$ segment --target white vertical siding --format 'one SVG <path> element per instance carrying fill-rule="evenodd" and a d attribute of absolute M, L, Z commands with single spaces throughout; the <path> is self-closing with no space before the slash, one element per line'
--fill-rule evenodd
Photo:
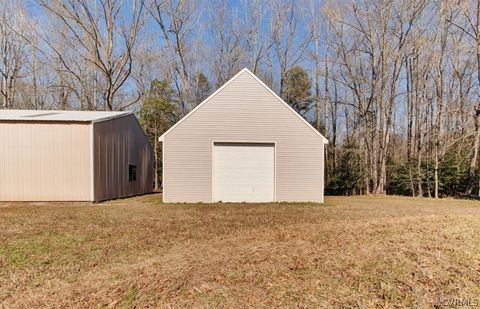
<path fill-rule="evenodd" d="M 249 73 L 245 71 L 213 97 L 203 106 L 197 110 L 164 137 L 164 189 L 166 202 L 212 202 L 212 146 L 214 141 L 229 142 L 253 142 L 274 141 L 276 145 L 276 201 L 312 201 L 323 202 L 324 172 L 324 144 L 322 138 L 305 123 L 295 115 Z"/>
<path fill-rule="evenodd" d="M 0 201 L 86 201 L 90 199 L 90 145 L 89 124 L 69 123 L 15 122 L 0 123 Z"/>

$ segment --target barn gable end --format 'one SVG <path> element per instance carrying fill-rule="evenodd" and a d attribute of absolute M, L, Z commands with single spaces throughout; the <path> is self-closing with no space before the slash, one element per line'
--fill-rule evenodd
<path fill-rule="evenodd" d="M 177 123 L 159 137 L 159 141 L 163 141 L 164 137 L 179 126 L 185 121 L 189 121 L 190 117 L 195 117 L 195 114 L 205 105 L 212 104 L 208 102 L 218 100 L 217 96 L 221 96 L 223 91 L 228 91 L 228 88 L 235 88 L 237 83 L 244 83 L 248 81 L 253 85 L 258 82 L 258 88 L 254 91 L 269 93 L 273 97 L 271 101 L 276 101 L 280 104 L 287 110 L 290 112 L 292 117 L 295 117 L 313 132 L 321 138 L 325 144 L 328 144 L 328 140 L 309 123 L 302 117 L 272 90 L 249 70 L 244 68 L 221 87 L 201 103 Z M 244 94 L 239 94 L 243 99 Z M 248 101 L 246 100 L 241 103 L 248 103 Z M 251 90 L 254 90 L 253 86 Z"/>
<path fill-rule="evenodd" d="M 163 178 L 164 200 L 168 202 L 213 202 L 213 152 L 215 143 L 271 143 L 275 145 L 274 158 L 275 164 L 274 201 L 323 201 L 323 156 L 326 139 L 254 75 L 245 68 L 159 138 L 163 143 Z"/>

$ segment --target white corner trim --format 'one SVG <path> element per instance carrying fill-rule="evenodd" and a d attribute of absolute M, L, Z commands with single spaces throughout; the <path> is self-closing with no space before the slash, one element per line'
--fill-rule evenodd
<path fill-rule="evenodd" d="M 90 201 L 94 202 L 95 201 L 94 190 L 94 123 L 91 123 L 90 126 Z"/>
<path fill-rule="evenodd" d="M 162 146 L 162 181 L 161 185 L 162 193 L 162 203 L 165 203 L 167 199 L 166 199 L 165 180 L 165 144 L 163 141 Z M 155 171 L 155 175 L 157 174 Z M 157 163 L 158 165 L 158 162 Z"/>
<path fill-rule="evenodd" d="M 214 196 L 215 196 L 213 180 L 213 170 L 214 166 L 213 157 L 214 150 L 215 140 L 213 140 L 211 141 L 210 158 L 210 171 L 211 175 L 210 179 L 211 191 L 211 202 L 213 205 L 214 201 Z"/>

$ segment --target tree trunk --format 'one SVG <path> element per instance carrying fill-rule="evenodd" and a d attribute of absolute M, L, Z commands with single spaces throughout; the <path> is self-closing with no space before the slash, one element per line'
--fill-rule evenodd
<path fill-rule="evenodd" d="M 7 88 L 7 84 L 6 77 L 3 76 L 2 79 L 2 87 L 3 103 L 3 108 L 6 109 L 8 108 L 8 101 L 7 92 L 8 94 Z"/>
<path fill-rule="evenodd" d="M 323 111 L 324 113 L 323 117 L 324 115 L 323 123 L 324 129 L 323 133 L 326 138 L 328 135 L 328 104 L 330 99 L 329 82 L 328 54 L 329 38 L 328 32 L 328 28 L 326 28 L 327 33 L 326 34 L 326 40 L 327 50 L 325 51 L 324 66 L 324 84 L 325 90 L 324 107 Z"/>
<path fill-rule="evenodd" d="M 412 154 L 412 144 L 413 120 L 413 103 L 412 86 L 411 88 L 412 80 L 412 66 L 408 64 L 412 61 L 407 57 L 405 61 L 406 71 L 407 103 L 407 161 L 410 161 Z"/>
<path fill-rule="evenodd" d="M 333 171 L 335 171 L 337 166 L 337 148 L 336 150 L 337 144 L 337 121 L 338 99 L 338 92 L 337 85 L 335 79 L 334 80 L 334 97 L 333 108 L 331 108 L 331 114 L 332 130 L 331 139 L 332 147 L 331 145 L 332 151 L 331 149 L 332 155 L 332 165 Z"/>
<path fill-rule="evenodd" d="M 435 155 L 434 174 L 434 196 L 435 198 L 439 198 L 439 155 L 438 153 L 439 149 L 438 142 L 436 142 L 435 145 Z"/>
<path fill-rule="evenodd" d="M 159 163 L 158 152 L 158 135 L 157 130 L 155 130 L 154 139 L 154 186 L 155 190 L 158 190 L 159 188 L 159 182 L 158 167 Z"/>
<path fill-rule="evenodd" d="M 474 151 L 470 164 L 469 169 L 469 179 L 467 188 L 466 193 L 468 195 L 472 194 L 473 191 L 475 175 L 477 167 L 479 147 L 480 145 L 480 104 L 479 104 L 476 109 L 475 117 L 474 121 L 476 134 L 475 133 L 475 138 L 473 147 Z"/>
<path fill-rule="evenodd" d="M 474 147 L 474 153 L 470 163 L 469 174 L 469 180 L 466 193 L 469 195 L 473 192 L 475 174 L 477 166 L 479 148 L 480 144 L 480 103 L 478 103 L 476 107 L 474 121 L 476 133 L 473 149 Z M 480 0 L 477 0 L 476 23 L 476 49 L 477 71 L 477 80 L 480 85 Z M 480 102 L 480 90 L 478 93 L 478 99 Z M 480 184 L 480 178 L 479 181 Z"/>
<path fill-rule="evenodd" d="M 409 171 L 409 176 L 410 184 L 410 188 L 412 193 L 412 197 L 416 196 L 415 195 L 415 188 L 413 178 L 412 172 L 410 168 L 410 165 L 408 169 Z"/>
<path fill-rule="evenodd" d="M 421 150 L 421 144 L 419 144 L 417 151 L 417 177 L 418 195 L 419 197 L 423 197 L 422 178 L 421 161 L 422 163 Z"/>
<path fill-rule="evenodd" d="M 315 43 L 315 69 L 314 67 L 315 73 L 315 100 L 316 124 L 316 128 L 320 133 L 321 127 L 321 112 L 320 91 L 320 81 L 319 77 L 320 73 L 319 62 L 319 51 L 318 40 L 316 40 Z"/>
<path fill-rule="evenodd" d="M 113 95 L 114 97 L 113 89 L 113 85 L 110 84 L 105 95 L 105 99 L 104 108 L 105 111 L 112 111 L 113 109 Z"/>

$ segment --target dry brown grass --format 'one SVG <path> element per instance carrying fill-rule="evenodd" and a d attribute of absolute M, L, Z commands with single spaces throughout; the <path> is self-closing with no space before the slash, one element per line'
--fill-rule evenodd
<path fill-rule="evenodd" d="M 265 204 L 175 205 L 161 204 L 159 196 L 152 195 L 94 205 L 65 203 L 43 204 L 0 204 L 0 307 L 10 308 L 61 307 L 224 307 L 389 307 L 402 306 L 431 307 L 440 299 L 468 299 L 480 302 L 480 203 L 454 200 L 428 200 L 394 197 L 329 197 L 324 205 L 306 204 Z"/>

